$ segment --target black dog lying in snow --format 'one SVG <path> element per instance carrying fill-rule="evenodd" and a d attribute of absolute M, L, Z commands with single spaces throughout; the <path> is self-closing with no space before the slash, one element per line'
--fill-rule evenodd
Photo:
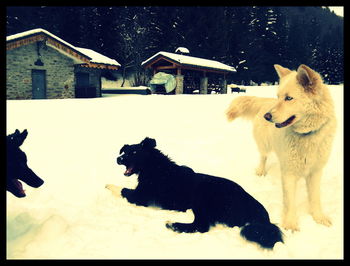
<path fill-rule="evenodd" d="M 25 197 L 26 195 L 24 191 L 21 183 L 18 179 L 22 180 L 30 186 L 36 188 L 41 186 L 45 182 L 40 178 L 28 167 L 26 154 L 19 148 L 22 145 L 28 134 L 27 130 L 24 130 L 21 134 L 17 128 L 14 133 L 7 136 L 7 190 L 17 197 Z"/>
<path fill-rule="evenodd" d="M 242 227 L 241 235 L 248 240 L 256 242 L 265 248 L 273 248 L 276 242 L 283 242 L 282 233 L 278 227 L 270 222 L 268 213 L 262 205 L 237 184 L 227 179 L 194 172 L 191 168 L 177 165 L 156 148 L 156 141 L 146 137 L 140 144 L 124 145 L 120 151 L 120 155 L 116 163 L 127 166 L 124 175 L 129 176 L 133 174 L 138 174 L 138 184 L 135 190 L 123 188 L 120 194 L 131 203 L 143 206 L 157 206 L 165 209 L 181 211 L 192 209 L 195 217 L 193 223 L 188 224 L 182 223 L 168 223 L 167 227 L 178 232 L 207 232 L 211 226 L 220 223 L 232 227 L 236 226 Z"/>

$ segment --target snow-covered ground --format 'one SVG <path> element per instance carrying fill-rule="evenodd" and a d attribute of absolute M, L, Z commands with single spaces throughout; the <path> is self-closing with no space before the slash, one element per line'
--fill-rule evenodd
<path fill-rule="evenodd" d="M 316 224 L 308 213 L 307 195 L 304 180 L 299 181 L 298 204 L 300 232 L 285 231 L 285 244 L 277 243 L 273 251 L 266 251 L 240 237 L 238 228 L 216 226 L 207 233 L 181 234 L 168 230 L 165 226 L 166 221 L 192 222 L 193 216 L 191 211 L 184 213 L 135 206 L 120 198 L 116 198 L 104 187 L 108 183 L 132 188 L 136 183 L 136 176 L 123 177 L 124 167 L 116 164 L 115 160 L 122 145 L 140 142 L 146 136 L 155 138 L 161 150 L 179 164 L 188 165 L 196 171 L 225 177 L 238 183 L 266 207 L 273 223 L 281 224 L 282 194 L 279 167 L 275 156 L 270 157 L 267 163 L 269 172 L 265 178 L 254 175 L 259 157 L 251 132 L 252 126 L 249 121 L 239 119 L 231 123 L 227 122 L 224 113 L 231 100 L 239 94 L 225 95 L 185 95 L 163 96 L 159 95 L 141 96 L 134 95 L 91 99 L 31 100 L 7 101 L 7 135 L 17 129 L 28 129 L 29 134 L 22 147 L 28 157 L 28 164 L 46 182 L 41 188 L 33 189 L 24 184 L 28 197 L 19 199 L 7 192 L 7 258 L 95 258 L 130 259 L 134 258 L 205 259 L 278 259 L 293 258 L 342 259 L 344 254 L 343 163 L 343 86 L 330 86 L 336 105 L 338 127 L 331 157 L 324 171 L 322 182 L 322 199 L 324 210 L 332 218 L 333 224 L 330 228 Z M 276 87 L 247 87 L 247 95 L 274 96 Z"/>

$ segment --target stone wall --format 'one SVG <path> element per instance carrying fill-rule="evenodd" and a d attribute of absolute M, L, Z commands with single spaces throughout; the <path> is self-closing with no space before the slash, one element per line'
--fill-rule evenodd
<path fill-rule="evenodd" d="M 7 51 L 6 58 L 6 73 L 7 95 L 7 99 L 32 99 L 32 69 L 46 70 L 46 98 L 51 99 L 53 98 L 74 97 L 75 93 L 74 65 L 74 61 L 51 47 L 45 46 L 40 46 L 41 61 L 45 64 L 42 66 L 38 66 L 33 63 L 38 60 L 37 47 L 37 43 L 26 45 Z"/>

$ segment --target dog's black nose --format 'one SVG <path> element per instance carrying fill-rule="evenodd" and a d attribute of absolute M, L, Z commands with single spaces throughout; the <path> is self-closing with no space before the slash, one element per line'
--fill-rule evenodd
<path fill-rule="evenodd" d="M 264 117 L 267 121 L 271 121 L 272 117 L 273 116 L 269 113 L 266 113 L 264 116 Z"/>
<path fill-rule="evenodd" d="M 123 158 L 121 157 L 117 157 L 117 161 L 116 159 L 117 163 L 118 164 L 122 164 L 123 162 Z"/>

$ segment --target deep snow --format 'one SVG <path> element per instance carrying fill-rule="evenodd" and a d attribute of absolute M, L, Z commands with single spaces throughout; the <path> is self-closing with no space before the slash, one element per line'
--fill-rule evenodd
<path fill-rule="evenodd" d="M 136 183 L 136 176 L 123 177 L 124 167 L 116 164 L 115 160 L 123 144 L 139 143 L 146 136 L 155 138 L 160 149 L 177 163 L 188 165 L 196 171 L 229 178 L 238 183 L 264 205 L 274 223 L 281 224 L 282 193 L 279 169 L 276 156 L 271 156 L 267 163 L 269 171 L 267 177 L 257 177 L 255 171 L 259 157 L 251 131 L 252 126 L 249 121 L 238 119 L 231 123 L 226 122 L 225 111 L 233 97 L 244 95 L 274 96 L 276 87 L 247 87 L 247 94 L 217 95 L 185 95 L 163 96 L 159 95 L 139 96 L 132 95 L 93 99 L 7 100 L 7 135 L 17 129 L 28 129 L 29 134 L 22 147 L 28 157 L 28 164 L 46 182 L 41 188 L 33 189 L 24 184 L 28 197 L 19 199 L 7 192 L 7 258 L 121 258 L 125 259 L 140 258 L 253 259 L 316 258 L 343 259 L 343 210 L 343 86 L 330 86 L 335 102 L 338 126 L 331 157 L 324 171 L 321 190 L 324 210 L 332 218 L 333 226 L 327 227 L 315 223 L 307 211 L 307 196 L 304 180 L 299 181 L 298 204 L 300 232 L 285 231 L 285 244 L 277 243 L 273 251 L 266 251 L 240 237 L 238 227 L 230 228 L 218 225 L 207 233 L 179 234 L 165 228 L 166 221 L 192 222 L 193 216 L 192 212 L 183 213 L 135 206 L 120 198 L 115 198 L 105 187 L 106 183 L 133 188 Z"/>

